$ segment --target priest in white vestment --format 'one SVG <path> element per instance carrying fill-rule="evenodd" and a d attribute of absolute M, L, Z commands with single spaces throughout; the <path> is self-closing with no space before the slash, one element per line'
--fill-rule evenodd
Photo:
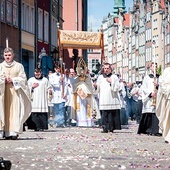
<path fill-rule="evenodd" d="M 74 100 L 72 101 L 74 102 L 72 106 L 72 114 L 73 116 L 73 111 L 76 117 L 75 119 L 76 119 L 77 126 L 82 126 L 86 127 L 87 126 L 91 126 L 93 125 L 91 113 L 92 113 L 92 106 L 93 102 L 92 99 L 92 95 L 93 91 L 91 81 L 89 77 L 85 77 L 83 81 L 83 79 L 80 79 L 82 78 L 78 76 L 76 77 L 75 77 L 72 85 L 73 87 Z"/>
<path fill-rule="evenodd" d="M 1 107 L 0 112 L 0 138 L 3 138 L 3 134 L 4 120 L 4 98 L 5 84 L 5 75 L 2 69 L 2 67 L 0 67 L 1 71 L 0 69 L 0 109 Z"/>
<path fill-rule="evenodd" d="M 105 133 L 112 132 L 115 130 L 121 130 L 120 112 L 121 106 L 119 92 L 120 88 L 120 84 L 119 79 L 116 74 L 112 74 L 112 69 L 110 64 L 109 63 L 105 63 L 103 67 L 103 69 L 102 74 L 98 76 L 97 82 L 94 86 L 99 94 L 99 110 L 101 111 L 102 125 L 103 129 L 102 133 Z"/>
<path fill-rule="evenodd" d="M 0 96 L 2 99 L 2 101 L 4 97 L 4 110 L 3 112 L 3 107 L 1 108 L 0 117 L 0 135 L 5 137 L 5 139 L 17 139 L 19 134 L 23 131 L 23 125 L 26 120 L 29 116 L 31 112 L 31 103 L 29 90 L 28 88 L 26 74 L 25 74 L 23 65 L 13 60 L 14 58 L 14 53 L 12 49 L 13 48 L 5 48 L 4 53 L 4 57 L 5 61 L 3 61 L 0 65 L 1 74 L 3 71 L 5 75 L 5 89 L 3 83 L 0 83 L 0 87 L 1 91 Z"/>
<path fill-rule="evenodd" d="M 76 124 L 77 126 L 86 127 L 88 126 L 89 127 L 93 126 L 94 124 L 92 116 L 93 102 L 92 96 L 93 92 L 93 88 L 92 83 L 90 77 L 86 75 L 87 69 L 84 61 L 83 58 L 80 58 L 78 63 L 77 66 L 77 75 L 73 80 L 71 83 L 73 88 L 73 98 L 72 102 L 73 102 L 72 106 L 71 111 L 72 118 L 76 120 Z"/>
<path fill-rule="evenodd" d="M 160 79 L 159 87 L 157 97 L 156 114 L 159 120 L 159 126 L 162 131 L 162 135 L 166 143 L 170 143 L 170 67 L 169 67 L 164 70 L 162 75 Z"/>

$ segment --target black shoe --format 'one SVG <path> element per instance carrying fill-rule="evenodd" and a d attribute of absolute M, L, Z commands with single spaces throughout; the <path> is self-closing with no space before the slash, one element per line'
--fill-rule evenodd
<path fill-rule="evenodd" d="M 12 141 L 13 140 L 17 140 L 18 139 L 18 135 L 16 136 L 11 136 Z"/>
<path fill-rule="evenodd" d="M 35 131 L 43 131 L 43 129 L 37 128 L 36 127 Z"/>
<path fill-rule="evenodd" d="M 109 132 L 114 133 L 114 130 L 109 130 Z"/>
<path fill-rule="evenodd" d="M 165 143 L 169 144 L 168 140 L 167 142 L 166 140 Z"/>
<path fill-rule="evenodd" d="M 15 135 L 17 136 L 10 136 L 4 138 L 7 140 L 17 140 L 19 135 Z"/>
<path fill-rule="evenodd" d="M 108 133 L 108 130 L 104 130 L 102 131 L 100 132 L 102 133 Z"/>
<path fill-rule="evenodd" d="M 150 136 L 156 136 L 161 137 L 163 135 L 160 133 L 153 134 L 151 133 L 146 133 Z"/>
<path fill-rule="evenodd" d="M 5 140 L 11 140 L 11 136 L 7 136 L 9 137 L 5 137 Z"/>
<path fill-rule="evenodd" d="M 162 134 L 161 133 L 158 133 L 154 134 L 154 136 L 162 136 Z"/>

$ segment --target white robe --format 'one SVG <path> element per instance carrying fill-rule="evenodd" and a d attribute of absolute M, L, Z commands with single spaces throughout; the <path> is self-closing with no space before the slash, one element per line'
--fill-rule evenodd
<path fill-rule="evenodd" d="M 126 95 L 125 86 L 124 88 L 124 83 L 122 82 L 120 82 L 120 90 L 119 88 L 120 102 L 121 108 L 125 108 L 126 107 L 126 103 L 124 99 Z"/>
<path fill-rule="evenodd" d="M 22 132 L 23 128 L 23 124 L 27 119 L 29 116 L 31 112 L 31 103 L 29 89 L 27 84 L 27 80 L 23 65 L 15 61 L 13 61 L 9 66 L 5 61 L 0 64 L 0 70 L 4 72 L 6 77 L 10 76 L 9 77 L 12 79 L 13 85 L 12 83 L 8 84 L 5 84 L 5 89 L 1 93 L 1 98 L 5 97 L 4 98 L 4 112 L 1 112 L 1 121 L 3 126 L 0 127 L 0 130 L 4 131 L 6 137 L 11 136 L 16 136 L 17 134 Z M 3 84 L 0 84 L 1 88 L 0 89 L 3 89 Z M 6 116 L 7 117 L 9 118 L 7 120 Z"/>
<path fill-rule="evenodd" d="M 162 131 L 162 135 L 164 138 L 166 142 L 167 140 L 170 144 L 170 67 L 169 67 L 165 69 L 160 79 L 159 88 L 157 97 L 156 114 L 159 120 L 159 126 Z"/>
<path fill-rule="evenodd" d="M 51 102 L 54 104 L 58 104 L 66 101 L 65 100 L 65 98 L 64 100 L 62 94 L 63 90 L 65 95 L 65 81 L 63 81 L 63 84 L 60 80 L 61 76 L 60 72 L 58 76 L 57 74 L 58 73 L 54 73 L 49 76 L 49 81 L 52 87 L 52 93 L 53 93 Z"/>
<path fill-rule="evenodd" d="M 2 68 L 1 66 L 0 75 L 0 109 L 1 107 L 0 112 L 0 138 L 4 137 L 3 136 L 3 128 L 5 124 L 4 119 L 4 98 L 5 84 L 5 74 L 2 69 Z"/>
<path fill-rule="evenodd" d="M 89 77 L 88 76 L 83 80 L 82 81 L 80 77 L 75 77 L 73 82 L 70 83 L 72 83 L 73 91 L 73 98 L 72 102 L 73 102 L 71 109 L 71 114 L 73 119 L 75 117 L 77 124 L 77 126 L 93 126 L 94 124 L 92 117 L 93 100 L 92 99 L 93 89 L 91 81 Z"/>
<path fill-rule="evenodd" d="M 65 83 L 66 81 L 65 86 L 65 90 L 64 88 L 65 92 L 65 97 L 66 103 L 65 101 L 65 106 L 71 106 L 72 102 L 72 93 L 73 89 L 71 83 L 71 79 L 73 79 L 69 77 L 64 79 L 66 79 Z"/>
<path fill-rule="evenodd" d="M 51 87 L 49 82 L 47 78 L 43 77 L 42 79 L 36 79 L 35 77 L 31 77 L 28 81 L 28 84 L 31 94 L 32 104 L 32 112 L 48 112 L 48 89 L 52 88 Z M 38 83 L 39 85 L 38 87 L 34 88 L 35 89 L 31 92 L 32 88 L 32 87 L 34 83 Z"/>
<path fill-rule="evenodd" d="M 120 100 L 119 91 L 121 88 L 121 86 L 118 77 L 115 75 L 111 75 L 111 83 L 109 83 L 105 80 L 107 79 L 102 76 L 104 75 L 100 75 L 97 80 L 97 91 L 99 94 L 99 110 L 112 110 L 121 109 L 121 105 Z"/>
<path fill-rule="evenodd" d="M 149 97 L 150 93 L 153 93 L 154 91 L 154 78 L 150 78 L 148 74 L 147 76 L 145 76 L 142 85 L 143 83 L 142 88 L 142 98 L 143 106 L 142 113 L 155 113 L 155 107 L 151 104 L 153 104 L 153 100 L 152 96 L 151 98 Z"/>

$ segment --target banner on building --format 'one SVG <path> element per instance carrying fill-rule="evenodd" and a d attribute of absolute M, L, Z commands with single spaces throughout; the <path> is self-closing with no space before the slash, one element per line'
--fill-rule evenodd
<path fill-rule="evenodd" d="M 59 30 L 58 39 L 59 37 L 59 45 L 60 45 L 64 48 L 71 48 L 92 49 L 98 49 L 102 48 L 103 44 L 103 37 L 101 32 L 95 32 L 77 31 L 63 30 Z"/>

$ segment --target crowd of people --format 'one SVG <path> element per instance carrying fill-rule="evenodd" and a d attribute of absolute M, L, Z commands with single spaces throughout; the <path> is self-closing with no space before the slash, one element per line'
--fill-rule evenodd
<path fill-rule="evenodd" d="M 157 73 L 157 63 L 151 63 L 150 70 L 150 74 L 144 76 L 141 82 L 132 83 L 123 81 L 120 75 L 114 73 L 112 65 L 108 63 L 104 63 L 98 75 L 97 74 L 94 80 L 94 74 L 89 74 L 85 62 L 82 57 L 79 59 L 76 70 L 72 69 L 63 69 L 59 63 L 54 66 L 54 72 L 51 70 L 48 75 L 48 77 L 44 77 L 40 68 L 36 68 L 34 71 L 34 76 L 27 80 L 23 65 L 14 60 L 14 51 L 10 47 L 4 49 L 4 60 L 0 65 L 0 121 L 0 138 L 11 139 L 16 140 L 21 132 L 27 128 L 36 131 L 42 131 L 46 130 L 50 127 L 68 127 L 72 126 L 87 127 L 92 127 L 98 124 L 101 128 L 103 133 L 114 133 L 114 130 L 121 130 L 123 124 L 127 127 L 130 120 L 139 124 L 137 134 L 142 134 L 158 136 L 163 136 L 166 143 L 170 143 L 170 109 L 169 105 L 170 95 L 170 84 L 169 67 L 165 69 L 160 77 Z"/>

